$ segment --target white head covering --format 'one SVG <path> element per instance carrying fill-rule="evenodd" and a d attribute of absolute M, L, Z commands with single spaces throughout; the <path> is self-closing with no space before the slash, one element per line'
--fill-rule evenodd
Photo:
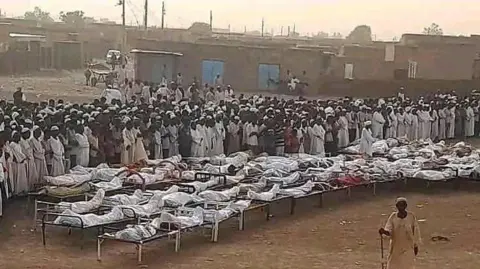
<path fill-rule="evenodd" d="M 364 126 L 371 126 L 372 124 L 372 122 L 370 121 L 365 121 L 364 124 Z"/>
<path fill-rule="evenodd" d="M 399 197 L 396 199 L 396 203 L 403 202 L 407 203 L 407 199 L 404 197 Z"/>

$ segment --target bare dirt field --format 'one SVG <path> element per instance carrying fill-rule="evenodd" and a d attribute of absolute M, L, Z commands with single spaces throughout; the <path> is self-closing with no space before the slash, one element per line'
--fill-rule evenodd
<path fill-rule="evenodd" d="M 208 235 L 197 233 L 183 236 L 180 253 L 173 252 L 173 243 L 163 240 L 146 245 L 144 252 L 144 268 L 167 269 L 190 269 L 205 268 L 216 269 L 259 268 L 291 268 L 298 269 L 307 268 L 364 269 L 381 268 L 378 230 L 393 209 L 394 199 L 400 194 L 387 194 L 367 200 L 356 200 L 340 206 L 320 208 L 313 206 L 314 200 L 297 204 L 298 211 L 293 216 L 287 215 L 288 204 L 279 204 L 273 207 L 274 216 L 268 223 L 264 219 L 264 212 L 250 212 L 247 217 L 245 231 L 236 231 L 236 223 L 230 222 L 223 224 L 218 243 L 210 243 Z M 42 269 L 89 269 L 138 268 L 134 246 L 105 242 L 102 262 L 96 261 L 96 248 L 95 231 L 85 234 L 84 247 L 80 245 L 80 232 L 74 231 L 70 236 L 65 229 L 47 228 L 47 246 L 43 248 L 40 231 L 31 231 L 32 205 L 28 209 L 26 200 L 9 201 L 4 211 L 4 217 L 0 221 L 0 268 L 11 269 L 37 268 Z M 428 269 L 480 269 L 480 195 L 476 193 L 442 193 L 434 195 L 406 193 L 411 209 L 421 221 L 420 226 L 423 239 L 418 258 L 417 268 Z M 50 98 L 62 98 L 72 101 L 89 101 L 100 94 L 100 89 L 83 86 L 83 75 L 75 73 L 62 72 L 58 74 L 37 74 L 33 77 L 0 77 L 0 97 L 10 97 L 16 86 L 24 87 L 28 100 L 44 100 Z M 430 236 L 439 234 L 448 237 L 450 242 L 433 242 Z M 385 250 L 389 244 L 385 241 Z"/>
<path fill-rule="evenodd" d="M 317 268 L 362 269 L 381 268 L 378 229 L 393 209 L 392 205 L 397 194 L 393 194 L 365 201 L 357 201 L 331 208 L 320 209 L 309 205 L 298 205 L 303 211 L 290 217 L 281 211 L 282 207 L 288 207 L 279 203 L 273 210 L 274 217 L 268 222 L 262 220 L 263 214 L 252 212 L 247 219 L 245 231 L 235 231 L 234 223 L 225 223 L 220 232 L 219 243 L 210 243 L 208 236 L 200 233 L 183 236 L 182 247 L 179 253 L 173 252 L 173 242 L 161 241 L 150 243 L 145 249 L 144 258 L 145 268 L 174 268 L 179 269 L 216 268 Z M 74 231 L 69 237 L 67 230 L 51 228 L 47 231 L 47 246 L 43 247 L 41 241 L 41 232 L 31 232 L 31 220 L 26 216 L 25 201 L 18 201 L 7 208 L 5 216 L 0 225 L 0 268 L 14 269 L 19 268 L 70 268 L 74 269 L 93 268 L 138 268 L 134 246 L 107 242 L 104 248 L 104 257 L 101 263 L 96 261 L 96 245 L 94 233 L 86 234 L 83 249 L 81 248 L 79 232 Z M 480 203 L 480 195 L 473 193 L 444 193 L 435 195 L 405 194 L 408 198 L 411 209 L 421 221 L 420 225 L 423 241 L 418 258 L 417 268 L 432 269 L 479 268 L 480 262 L 480 214 L 478 210 Z M 431 235 L 441 235 L 450 238 L 450 242 L 431 242 Z"/>

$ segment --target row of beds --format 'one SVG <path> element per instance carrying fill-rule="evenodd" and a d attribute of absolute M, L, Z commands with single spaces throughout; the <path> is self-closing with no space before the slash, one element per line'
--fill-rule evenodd
<path fill-rule="evenodd" d="M 136 245 L 138 263 L 142 263 L 143 245 L 163 239 L 175 239 L 175 252 L 179 251 L 182 235 L 197 229 L 205 229 L 211 231 L 211 242 L 218 242 L 220 223 L 233 219 L 237 221 L 239 231 L 245 228 L 245 213 L 255 210 L 263 210 L 267 222 L 271 216 L 271 206 L 284 201 L 289 201 L 289 214 L 294 214 L 298 200 L 318 196 L 318 207 L 326 206 L 325 201 L 336 201 L 350 199 L 355 191 L 365 192 L 376 195 L 378 183 L 396 183 L 402 180 L 406 184 L 408 179 L 400 177 L 371 177 L 367 180 L 348 180 L 348 171 L 331 174 L 328 180 L 318 178 L 314 175 L 307 173 L 309 167 L 303 167 L 292 173 L 298 173 L 298 178 L 294 183 L 271 182 L 263 178 L 261 174 L 247 176 L 239 182 L 231 182 L 226 174 L 195 172 L 194 181 L 165 180 L 149 184 L 136 185 L 126 184 L 121 188 L 113 190 L 93 190 L 87 193 L 63 196 L 57 196 L 49 194 L 32 194 L 35 200 L 34 227 L 41 226 L 43 244 L 46 245 L 47 227 L 60 227 L 68 229 L 69 235 L 74 228 L 80 230 L 82 248 L 84 243 L 84 231 L 89 230 L 97 230 L 97 257 L 100 262 L 102 255 L 102 246 L 105 241 L 114 241 Z M 139 173 L 130 170 L 126 176 Z"/>

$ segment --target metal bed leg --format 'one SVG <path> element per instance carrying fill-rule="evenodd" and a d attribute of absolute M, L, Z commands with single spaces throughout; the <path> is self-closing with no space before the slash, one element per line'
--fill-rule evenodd
<path fill-rule="evenodd" d="M 373 182 L 373 195 L 376 196 L 376 182 Z"/>
<path fill-rule="evenodd" d="M 347 187 L 346 191 L 347 197 L 350 201 L 351 198 L 351 187 Z"/>
<path fill-rule="evenodd" d="M 175 252 L 178 252 L 180 248 L 181 240 L 181 234 L 180 230 L 178 230 L 175 236 Z"/>
<path fill-rule="evenodd" d="M 80 238 L 81 242 L 81 248 L 83 251 L 84 247 L 84 230 L 82 227 L 81 232 L 81 240 Z"/>
<path fill-rule="evenodd" d="M 34 202 L 34 209 L 33 226 L 33 230 L 36 231 L 37 227 L 37 222 L 38 214 L 37 216 L 38 212 L 37 213 L 38 208 L 37 199 L 35 199 Z"/>
<path fill-rule="evenodd" d="M 214 238 L 213 242 L 218 242 L 219 228 L 219 224 L 218 220 L 215 224 L 214 234 Z"/>
<path fill-rule="evenodd" d="M 320 193 L 319 198 L 319 207 L 322 208 L 323 208 L 323 193 Z"/>
<path fill-rule="evenodd" d="M 42 241 L 44 248 L 46 245 L 46 227 L 44 223 L 42 223 Z"/>
<path fill-rule="evenodd" d="M 136 246 L 137 250 L 137 256 L 138 258 L 137 257 L 138 264 L 141 264 L 142 262 L 142 244 L 139 244 Z"/>
<path fill-rule="evenodd" d="M 269 221 L 270 219 L 270 203 L 266 205 L 265 208 L 266 217 L 266 221 Z"/>
<path fill-rule="evenodd" d="M 246 211 L 242 211 L 240 212 L 239 221 L 239 230 L 242 231 L 244 230 L 244 212 Z"/>
<path fill-rule="evenodd" d="M 295 211 L 296 204 L 296 200 L 293 196 L 291 199 L 290 208 L 290 215 L 293 215 Z"/>
<path fill-rule="evenodd" d="M 101 261 L 101 246 L 104 240 L 99 238 L 97 240 L 97 261 Z"/>

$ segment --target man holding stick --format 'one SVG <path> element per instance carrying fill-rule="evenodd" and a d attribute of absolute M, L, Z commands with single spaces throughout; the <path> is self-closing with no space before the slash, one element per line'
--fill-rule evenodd
<path fill-rule="evenodd" d="M 402 197 L 401 198 L 397 198 L 396 203 L 397 212 L 393 212 L 388 219 L 385 227 L 379 229 L 379 233 L 383 242 L 383 235 L 390 237 L 390 245 L 387 265 L 387 269 L 415 269 L 415 257 L 418 253 L 418 245 L 420 242 L 420 232 L 418 223 L 416 218 L 412 213 L 407 211 L 407 199 Z M 383 244 L 382 245 L 382 255 L 383 253 Z M 382 262 L 382 269 L 383 267 L 383 260 Z"/>

